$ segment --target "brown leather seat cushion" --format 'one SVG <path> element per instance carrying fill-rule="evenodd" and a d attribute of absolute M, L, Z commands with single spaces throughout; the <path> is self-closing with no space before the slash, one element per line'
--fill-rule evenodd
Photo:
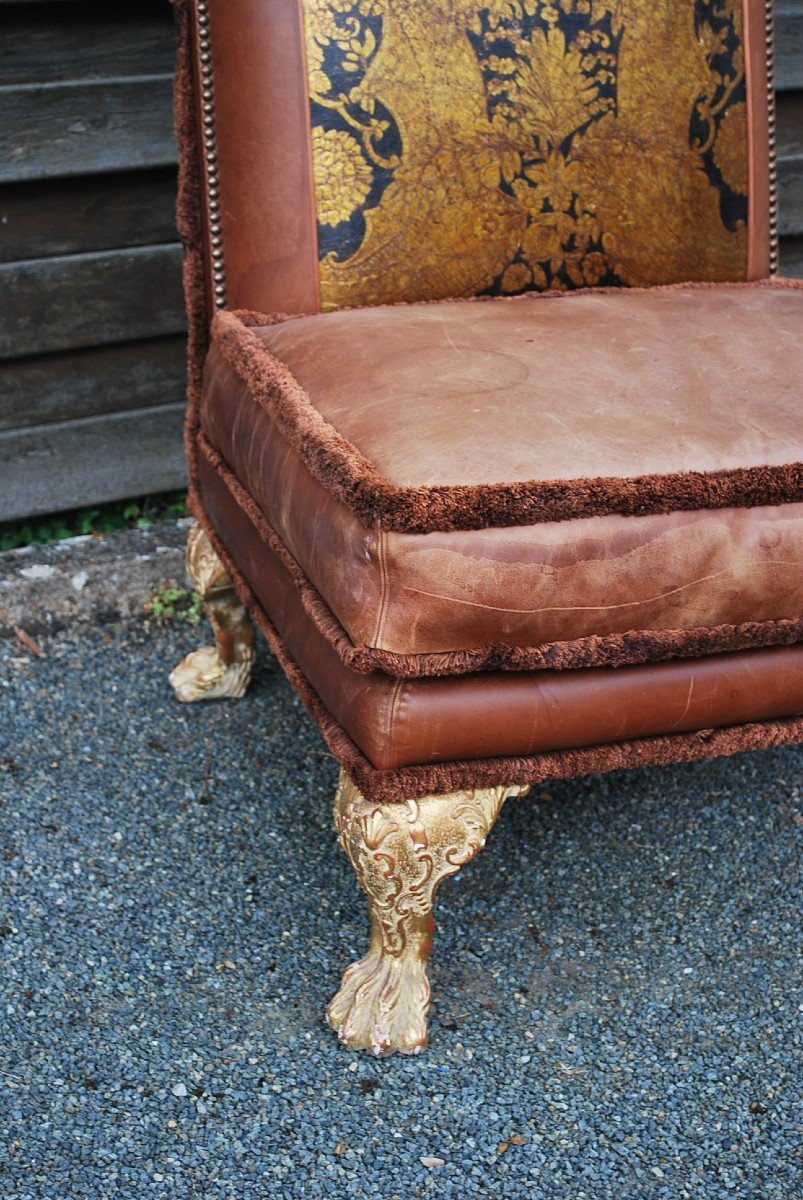
<path fill-rule="evenodd" d="M 671 735 L 795 716 L 803 711 L 803 646 L 779 647 L 633 667 L 564 671 L 483 672 L 448 678 L 395 679 L 378 670 L 363 675 L 350 670 L 311 620 L 286 570 L 243 511 L 218 473 L 202 460 L 199 481 L 204 507 L 224 545 L 236 553 L 236 564 L 305 680 L 332 720 L 349 736 L 373 767 L 385 772 L 409 766 L 525 756 L 664 735 Z"/>
<path fill-rule="evenodd" d="M 440 674 L 491 666 L 522 668 L 632 662 L 800 639 L 803 586 L 803 424 L 800 411 L 803 290 L 777 282 L 771 285 L 722 285 L 388 307 L 316 315 L 253 329 L 240 328 L 229 313 L 219 318 L 206 370 L 201 422 L 208 444 L 221 454 L 357 649 L 395 675 Z"/>

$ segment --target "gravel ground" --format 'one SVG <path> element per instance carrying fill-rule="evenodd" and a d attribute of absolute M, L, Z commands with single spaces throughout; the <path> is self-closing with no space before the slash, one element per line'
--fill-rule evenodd
<path fill-rule="evenodd" d="M 380 1062 L 340 1049 L 321 1017 L 345 964 L 366 946 L 366 920 L 356 885 L 331 831 L 330 806 L 337 770 L 310 721 L 265 652 L 248 700 L 184 708 L 172 702 L 166 669 L 197 641 L 195 630 L 112 629 L 54 634 L 41 660 L 9 641 L 0 648 L 0 992 L 5 1018 L 0 1045 L 0 1173 L 2 1200 L 140 1200 L 143 1196 L 214 1200 L 280 1197 L 624 1200 L 628 1197 L 788 1200 L 803 1193 L 799 1119 L 800 1046 L 797 882 L 803 754 L 787 749 L 707 763 L 554 784 L 504 810 L 487 850 L 441 891 L 429 1052 Z"/>

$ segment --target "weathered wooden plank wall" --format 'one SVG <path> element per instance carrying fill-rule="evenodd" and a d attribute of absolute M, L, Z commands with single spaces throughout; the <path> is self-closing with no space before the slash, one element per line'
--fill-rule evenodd
<path fill-rule="evenodd" d="M 183 486 L 185 475 L 181 436 L 184 401 L 184 317 L 180 274 L 181 254 L 175 226 L 176 154 L 172 133 L 171 81 L 175 48 L 174 22 L 168 0 L 0 0 L 0 271 L 0 520 Z"/>
<path fill-rule="evenodd" d="M 175 38 L 168 0 L 0 0 L 0 271 L 0 521 L 183 485 L 184 469 L 181 437 L 184 379 L 184 321 L 180 281 L 180 254 L 173 216 L 176 180 L 170 94 Z M 782 258 L 784 273 L 803 276 L 803 0 L 778 0 L 776 7 Z"/>

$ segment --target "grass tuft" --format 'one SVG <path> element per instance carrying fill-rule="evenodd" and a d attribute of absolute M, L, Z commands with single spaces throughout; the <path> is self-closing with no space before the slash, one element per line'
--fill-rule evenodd
<path fill-rule="evenodd" d="M 0 523 L 0 552 L 32 545 L 48 545 L 75 536 L 91 534 L 101 535 L 122 529 L 148 526 L 160 520 L 172 520 L 187 516 L 185 491 L 170 492 L 113 502 L 35 518 Z"/>

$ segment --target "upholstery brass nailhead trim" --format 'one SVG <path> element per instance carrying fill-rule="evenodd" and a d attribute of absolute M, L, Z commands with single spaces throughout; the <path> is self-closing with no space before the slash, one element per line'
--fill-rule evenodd
<path fill-rule="evenodd" d="M 774 33 L 773 0 L 765 0 L 766 42 L 766 68 L 768 112 L 769 172 L 769 222 L 770 244 L 770 275 L 777 275 L 779 268 L 779 215 L 775 80 L 775 56 Z"/>
<path fill-rule="evenodd" d="M 214 108 L 214 86 L 212 66 L 209 8 L 208 0 L 197 0 L 197 17 L 203 120 L 203 151 L 206 181 L 207 202 L 212 264 L 212 276 L 215 307 L 225 308 L 226 292 L 219 201 L 219 178 L 218 174 Z"/>

